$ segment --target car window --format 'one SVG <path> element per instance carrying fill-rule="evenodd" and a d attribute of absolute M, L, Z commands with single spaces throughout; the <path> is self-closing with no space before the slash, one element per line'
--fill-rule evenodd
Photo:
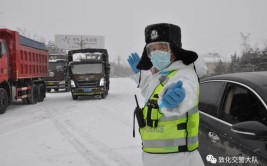
<path fill-rule="evenodd" d="M 199 106 L 199 110 L 213 116 L 217 116 L 218 107 L 217 105 L 220 95 L 220 91 L 221 93 L 224 84 L 223 82 L 219 82 L 215 81 L 216 82 L 205 82 L 200 84 L 200 93 Z"/>
<path fill-rule="evenodd" d="M 229 83 L 229 88 L 227 88 L 226 97 L 224 101 L 223 112 L 221 119 L 228 122 L 232 124 L 245 121 L 258 121 L 266 125 L 267 125 L 267 111 L 262 103 L 256 95 L 250 90 L 240 85 L 235 84 L 231 83 L 230 85 Z"/>

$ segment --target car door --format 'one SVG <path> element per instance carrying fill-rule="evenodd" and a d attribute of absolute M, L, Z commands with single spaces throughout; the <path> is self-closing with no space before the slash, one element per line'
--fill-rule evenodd
<path fill-rule="evenodd" d="M 219 119 L 227 124 L 220 128 L 222 135 L 218 136 L 226 138 L 226 141 L 222 143 L 225 145 L 224 151 L 220 155 L 224 157 L 230 157 L 228 163 L 240 163 L 240 158 L 242 158 L 245 165 L 267 165 L 267 143 L 263 141 L 257 140 L 250 140 L 241 138 L 234 134 L 231 130 L 231 126 L 236 123 L 247 121 L 256 121 L 260 122 L 265 125 L 267 125 L 267 111 L 259 97 L 255 91 L 251 88 L 246 85 L 240 83 L 234 82 L 229 82 L 225 91 L 224 96 L 221 101 L 221 109 L 219 109 Z M 236 159 L 235 161 L 232 159 Z"/>
<path fill-rule="evenodd" d="M 221 127 L 224 127 L 225 124 L 221 122 L 222 121 L 218 119 L 219 108 L 220 110 L 220 104 L 224 93 L 223 93 L 226 86 L 226 83 L 225 83 L 221 81 L 204 81 L 206 82 L 201 82 L 200 87 L 200 98 L 199 102 L 200 118 L 199 142 L 199 150 L 203 160 L 205 162 L 205 166 L 206 165 L 212 164 L 207 162 L 206 157 L 209 155 L 213 155 L 214 157 L 218 156 L 219 153 L 225 151 L 225 148 L 223 144 L 221 139 L 222 139 L 220 131 Z"/>

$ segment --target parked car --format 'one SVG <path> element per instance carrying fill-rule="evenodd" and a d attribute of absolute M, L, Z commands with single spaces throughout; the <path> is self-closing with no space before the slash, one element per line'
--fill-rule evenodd
<path fill-rule="evenodd" d="M 214 161 L 210 161 L 210 156 L 216 160 L 216 164 L 235 165 L 267 165 L 267 71 L 262 72 L 250 72 L 226 74 L 203 78 L 200 82 L 200 96 L 199 107 L 200 113 L 199 150 L 205 164 L 206 165 L 214 165 Z"/>

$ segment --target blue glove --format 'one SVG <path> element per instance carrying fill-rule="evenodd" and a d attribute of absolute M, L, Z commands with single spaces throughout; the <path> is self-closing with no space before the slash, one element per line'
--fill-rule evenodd
<path fill-rule="evenodd" d="M 128 62 L 131 68 L 134 73 L 138 73 L 140 70 L 136 67 L 140 60 L 140 58 L 137 53 L 131 53 L 131 54 L 128 59 Z"/>
<path fill-rule="evenodd" d="M 171 87 L 170 87 L 164 95 L 162 99 L 162 104 L 167 108 L 171 109 L 175 107 L 181 103 L 184 99 L 186 94 L 185 93 L 185 89 L 182 87 L 183 85 L 182 81 L 179 81 L 176 83 Z"/>

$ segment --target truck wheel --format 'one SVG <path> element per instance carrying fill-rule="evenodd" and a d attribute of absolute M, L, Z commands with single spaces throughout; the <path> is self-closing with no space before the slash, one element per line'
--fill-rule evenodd
<path fill-rule="evenodd" d="M 39 84 L 38 87 L 38 102 L 43 102 L 45 97 L 45 88 L 43 84 Z"/>
<path fill-rule="evenodd" d="M 78 98 L 78 96 L 72 94 L 72 96 L 73 100 L 77 100 Z"/>
<path fill-rule="evenodd" d="M 35 83 L 32 87 L 32 91 L 30 92 L 32 92 L 32 96 L 30 97 L 28 97 L 28 102 L 31 104 L 36 104 L 38 101 L 38 95 L 39 97 L 38 92 L 38 88 L 36 84 Z"/>
<path fill-rule="evenodd" d="M 47 92 L 51 92 L 51 89 L 46 89 Z"/>
<path fill-rule="evenodd" d="M 101 94 L 101 98 L 104 99 L 106 98 L 106 92 L 105 92 Z"/>
<path fill-rule="evenodd" d="M 59 88 L 57 88 L 53 89 L 57 92 L 59 91 Z"/>
<path fill-rule="evenodd" d="M 8 105 L 8 95 L 5 89 L 1 88 L 0 89 L 0 114 L 4 114 L 6 111 L 6 109 Z"/>
<path fill-rule="evenodd" d="M 22 98 L 23 105 L 24 104 L 28 104 L 29 102 L 28 103 L 28 98 Z"/>

